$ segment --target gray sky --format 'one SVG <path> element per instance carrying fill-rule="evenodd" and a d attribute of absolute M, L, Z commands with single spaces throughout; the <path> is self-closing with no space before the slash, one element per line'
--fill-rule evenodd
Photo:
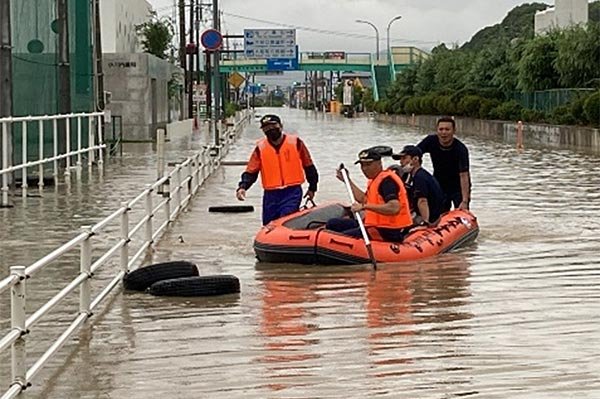
<path fill-rule="evenodd" d="M 297 29 L 297 42 L 301 51 L 323 51 L 374 52 L 375 46 L 374 31 L 372 27 L 354 22 L 357 19 L 365 19 L 375 24 L 379 28 L 381 49 L 385 49 L 386 28 L 389 21 L 398 14 L 403 17 L 392 25 L 390 37 L 393 45 L 414 45 L 427 50 L 440 42 L 462 44 L 483 27 L 499 23 L 514 6 L 528 2 L 517 0 L 320 0 L 221 0 L 219 4 L 223 13 L 223 33 L 241 34 L 244 28 L 266 28 L 276 26 L 265 22 L 261 22 L 240 18 L 240 16 L 255 19 L 336 32 L 341 34 L 325 34 Z M 177 0 L 149 0 L 161 15 L 171 16 L 173 5 Z M 344 36 L 344 32 L 352 34 L 366 35 L 373 38 L 351 38 Z M 555 0 L 549 0 L 545 3 L 553 5 Z"/>

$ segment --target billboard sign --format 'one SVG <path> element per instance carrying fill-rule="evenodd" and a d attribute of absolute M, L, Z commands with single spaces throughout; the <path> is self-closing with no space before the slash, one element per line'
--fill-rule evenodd
<path fill-rule="evenodd" d="M 299 64 L 297 58 L 271 58 L 267 60 L 267 71 L 282 71 L 299 70 Z"/>
<path fill-rule="evenodd" d="M 347 106 L 351 106 L 352 104 L 353 88 L 353 81 L 349 79 L 348 79 L 344 82 L 343 91 L 343 105 Z"/>
<path fill-rule="evenodd" d="M 296 29 L 244 29 L 244 52 L 246 57 L 251 58 L 259 58 L 266 59 L 297 58 L 296 33 Z"/>

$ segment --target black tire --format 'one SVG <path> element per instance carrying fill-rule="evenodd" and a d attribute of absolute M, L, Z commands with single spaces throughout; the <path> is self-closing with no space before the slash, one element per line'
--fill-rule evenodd
<path fill-rule="evenodd" d="M 125 289 L 138 291 L 144 291 L 153 284 L 162 280 L 165 280 L 177 278 L 197 276 L 199 275 L 198 269 L 195 264 L 185 261 L 174 261 L 172 262 L 168 262 L 156 264 L 140 268 L 126 274 L 123 279 L 123 282 Z"/>
<path fill-rule="evenodd" d="M 240 284 L 237 277 L 230 275 L 214 275 L 212 276 L 206 276 L 186 277 L 160 281 L 150 286 L 147 291 L 151 294 L 157 296 L 175 296 L 182 297 L 205 296 L 212 296 L 237 293 L 240 293 Z"/>
<path fill-rule="evenodd" d="M 225 206 L 213 206 L 208 208 L 209 213 L 210 212 L 233 213 L 253 212 L 254 211 L 254 207 L 250 205 L 227 205 Z"/>

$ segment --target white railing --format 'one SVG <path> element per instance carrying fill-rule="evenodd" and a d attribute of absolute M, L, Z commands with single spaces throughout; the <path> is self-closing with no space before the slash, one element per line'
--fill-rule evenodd
<path fill-rule="evenodd" d="M 216 169 L 234 141 L 250 118 L 249 112 L 245 111 L 242 118 L 223 134 L 222 144 L 217 148 L 205 146 L 198 152 L 181 163 L 177 163 L 173 170 L 142 191 L 139 195 L 93 226 L 82 226 L 80 234 L 39 260 L 28 266 L 14 266 L 10 268 L 11 275 L 0 281 L 0 294 L 11 289 L 11 329 L 0 341 L 0 354 L 11 346 L 12 379 L 10 387 L 0 399 L 15 398 L 28 387 L 46 363 L 84 323 L 98 306 L 118 284 L 126 273 L 136 267 L 150 248 L 161 236 L 170 223 L 174 221 L 188 204 L 206 178 Z M 26 286 L 28 279 L 66 254 L 78 248 L 80 252 L 80 268 L 78 276 L 31 315 L 26 316 Z M 30 368 L 26 367 L 26 346 L 28 334 L 35 325 L 64 299 L 79 288 L 79 313 L 62 334 Z M 119 271 L 93 299 L 90 279 L 118 253 Z M 93 238 L 101 234 L 108 226 L 118 222 L 120 227 L 116 236 L 111 238 L 115 241 L 112 247 L 94 260 L 92 256 Z M 130 216 L 136 207 L 141 211 L 141 217 L 130 230 Z M 153 222 L 162 211 L 164 219 L 157 228 Z M 136 236 L 141 239 L 141 245 L 133 249 L 132 240 Z M 154 204 L 154 196 L 160 191 L 159 203 Z"/>
<path fill-rule="evenodd" d="M 98 163 L 101 168 L 103 161 L 103 150 L 106 146 L 103 140 L 102 128 L 103 112 L 87 113 L 0 118 L 0 124 L 2 151 L 2 162 L 0 173 L 2 180 L 0 205 L 4 207 L 8 206 L 9 182 L 9 174 L 12 174 L 13 180 L 16 176 L 16 172 L 20 170 L 22 180 L 21 185 L 23 197 L 27 196 L 28 186 L 27 178 L 29 168 L 38 167 L 38 189 L 42 189 L 44 185 L 44 164 L 53 163 L 53 175 L 56 181 L 59 171 L 58 161 L 65 159 L 65 176 L 69 175 L 72 168 L 73 160 L 78 171 L 82 168 L 82 154 L 88 154 L 88 166 L 91 167 L 96 161 L 96 150 L 98 155 Z M 21 133 L 21 164 L 11 165 L 9 151 L 12 143 L 9 133 L 15 127 L 20 127 Z M 32 155 L 28 153 L 29 134 L 37 134 L 38 152 L 36 159 L 30 159 Z M 51 134 L 47 128 L 48 123 L 52 123 L 51 135 L 52 151 L 45 151 L 45 138 Z M 63 135 L 66 148 L 65 153 L 60 153 L 59 147 L 59 135 Z M 76 149 L 72 149 L 72 122 L 75 126 L 76 142 Z M 84 123 L 87 123 L 87 146 L 83 146 Z M 45 152 L 51 152 L 53 156 L 45 157 Z M 59 120 L 64 127 L 59 128 Z M 33 125 L 33 132 L 28 131 Z"/>

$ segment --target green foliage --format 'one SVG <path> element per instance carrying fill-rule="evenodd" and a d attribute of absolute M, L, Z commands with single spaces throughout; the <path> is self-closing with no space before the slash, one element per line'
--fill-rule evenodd
<path fill-rule="evenodd" d="M 144 52 L 152 54 L 162 59 L 166 59 L 169 57 L 169 53 L 172 47 L 171 43 L 174 33 L 172 25 L 168 19 L 158 19 L 154 13 L 150 21 L 136 26 L 136 31 L 141 40 Z"/>
<path fill-rule="evenodd" d="M 555 107 L 550 116 L 550 121 L 555 124 L 564 125 L 572 125 L 576 124 L 576 120 L 571 112 L 571 107 L 567 105 L 562 105 L 564 106 Z"/>
<path fill-rule="evenodd" d="M 571 28 L 564 31 L 556 38 L 556 42 L 557 51 L 555 63 L 556 70 L 560 76 L 560 82 L 563 87 L 586 87 L 595 79 L 600 79 L 600 45 L 598 42 L 600 38 L 600 23 L 590 22 L 586 29 L 578 28 Z"/>
<path fill-rule="evenodd" d="M 534 16 L 537 11 L 545 10 L 549 5 L 542 3 L 532 3 L 515 7 L 506 16 L 501 23 L 482 29 L 473 36 L 471 40 L 463 45 L 462 49 L 470 51 L 477 51 L 495 46 L 498 41 L 509 41 L 516 38 L 532 38 L 534 31 Z"/>
<path fill-rule="evenodd" d="M 463 115 L 471 117 L 479 117 L 480 108 L 483 101 L 481 97 L 474 95 L 468 95 L 463 97 L 458 104 L 457 109 L 457 113 Z"/>
<path fill-rule="evenodd" d="M 372 89 L 368 88 L 364 90 L 363 98 L 363 102 L 366 110 L 369 111 L 373 111 L 375 107 L 375 101 L 373 97 L 373 94 Z"/>
<path fill-rule="evenodd" d="M 588 97 L 587 98 L 584 104 L 584 110 L 588 121 L 592 124 L 596 126 L 600 126 L 600 91 L 598 91 Z"/>
<path fill-rule="evenodd" d="M 505 102 L 492 109 L 487 116 L 491 119 L 508 120 L 516 120 L 520 119 L 523 107 L 517 102 L 513 100 Z"/>
<path fill-rule="evenodd" d="M 226 102 L 224 108 L 224 117 L 227 118 L 233 116 L 234 116 L 237 111 L 241 110 L 241 106 L 237 104 L 230 102 Z"/>
<path fill-rule="evenodd" d="M 558 53 L 557 42 L 557 38 L 562 34 L 556 31 L 545 35 L 537 36 L 526 44 L 518 69 L 518 88 L 526 91 L 545 90 L 559 87 L 559 75 L 554 65 Z"/>
<path fill-rule="evenodd" d="M 544 111 L 528 109 L 523 109 L 521 113 L 521 120 L 524 122 L 533 122 L 537 123 L 544 122 L 547 120 L 547 116 Z"/>

